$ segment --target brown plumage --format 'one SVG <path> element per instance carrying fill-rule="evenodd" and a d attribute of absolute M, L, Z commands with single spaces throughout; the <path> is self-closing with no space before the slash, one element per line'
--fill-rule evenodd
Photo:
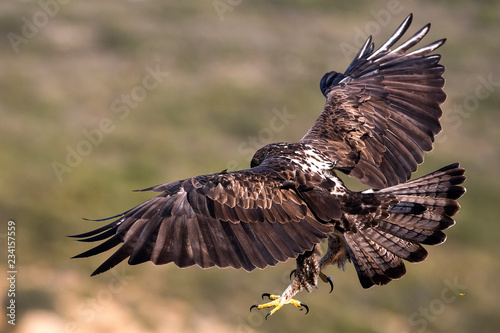
<path fill-rule="evenodd" d="M 416 50 L 410 51 L 428 32 L 429 24 L 392 51 L 393 46 L 407 30 L 411 22 L 411 14 L 387 42 L 375 51 L 370 37 L 344 74 L 329 72 L 321 79 L 320 88 L 326 98 L 326 105 L 313 126 L 299 142 L 270 144 L 257 151 L 252 161 L 250 169 L 199 176 L 152 187 L 143 191 L 159 192 L 158 196 L 117 216 L 115 221 L 93 231 L 74 236 L 85 242 L 106 241 L 76 257 L 92 256 L 121 245 L 92 275 L 106 271 L 127 258 L 130 265 L 150 261 L 156 264 L 174 263 L 180 267 L 195 265 L 205 268 L 214 266 L 253 269 L 276 265 L 291 258 L 298 258 L 294 281 L 276 301 L 260 307 L 277 306 L 295 301 L 291 299 L 298 291 L 316 286 L 318 278 L 329 281 L 321 271 L 331 263 L 343 267 L 347 261 L 353 262 L 363 288 L 385 284 L 404 275 L 406 271 L 403 261 L 418 262 L 426 259 L 427 253 L 421 244 L 440 245 L 446 238 L 443 231 L 455 223 L 451 217 L 460 209 L 456 201 L 466 190 L 458 185 L 465 181 L 464 170 L 457 164 L 450 165 L 426 176 L 407 182 L 423 158 L 424 152 L 431 150 L 434 137 L 441 129 L 439 121 L 442 112 L 439 105 L 445 101 L 443 67 L 439 63 L 440 55 L 429 54 L 444 43 L 443 39 Z M 336 175 L 336 170 L 347 174 L 374 188 L 363 192 L 350 192 Z M 319 244 L 326 238 L 329 250 L 322 258 Z"/>

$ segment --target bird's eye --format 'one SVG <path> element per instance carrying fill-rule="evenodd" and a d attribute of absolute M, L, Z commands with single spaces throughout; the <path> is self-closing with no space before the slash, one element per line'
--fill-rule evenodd
<path fill-rule="evenodd" d="M 251 161 L 251 166 L 252 168 L 258 166 L 260 163 L 261 162 L 259 158 L 255 156 L 254 156 Z"/>

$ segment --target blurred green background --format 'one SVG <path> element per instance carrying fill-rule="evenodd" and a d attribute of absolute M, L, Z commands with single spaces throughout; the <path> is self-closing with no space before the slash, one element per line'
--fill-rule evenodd
<path fill-rule="evenodd" d="M 16 326 L 7 324 L 8 280 L 0 278 L 1 332 L 307 332 L 491 332 L 500 330 L 498 311 L 499 279 L 500 149 L 500 75 L 498 59 L 500 48 L 500 1 L 293 1 L 257 2 L 230 0 L 188 2 L 158 1 L 1 1 L 0 6 L 0 205 L 1 277 L 7 270 L 7 220 L 16 222 Z M 297 296 L 311 307 L 308 316 L 289 305 L 264 322 L 265 311 L 249 313 L 250 305 L 260 302 L 261 292 L 280 293 L 288 284 L 294 261 L 250 273 L 229 269 L 179 269 L 172 265 L 157 267 L 149 263 L 134 267 L 123 264 L 91 279 L 89 275 L 108 255 L 88 259 L 68 260 L 89 247 L 64 236 L 88 231 L 102 223 L 81 220 L 115 215 L 153 196 L 149 193 L 135 193 L 131 190 L 225 169 L 246 168 L 255 149 L 274 141 L 297 141 L 304 135 L 323 107 L 324 99 L 317 84 L 325 71 L 342 71 L 369 33 L 379 47 L 411 11 L 415 19 L 408 36 L 430 21 L 433 26 L 423 45 L 445 36 L 449 40 L 439 51 L 446 66 L 446 100 L 442 132 L 416 175 L 421 175 L 458 160 L 467 170 L 467 194 L 460 201 L 462 207 L 444 245 L 428 248 L 431 256 L 422 264 L 407 264 L 408 275 L 386 286 L 362 290 L 351 264 L 344 273 L 331 266 L 327 272 L 336 280 L 333 294 L 324 283 L 313 294 L 302 293 Z M 349 180 L 350 187 L 363 188 Z"/>

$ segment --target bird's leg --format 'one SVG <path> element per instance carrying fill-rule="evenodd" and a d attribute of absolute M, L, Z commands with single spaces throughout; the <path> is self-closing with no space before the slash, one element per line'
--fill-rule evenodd
<path fill-rule="evenodd" d="M 286 304 L 292 304 L 297 307 L 306 309 L 306 314 L 308 313 L 309 309 L 307 305 L 293 298 L 297 293 L 303 290 L 312 291 L 312 288 L 317 286 L 318 277 L 320 276 L 319 261 L 321 254 L 321 250 L 319 245 L 315 245 L 312 250 L 298 256 L 296 260 L 297 266 L 294 279 L 281 295 L 273 295 L 266 293 L 261 296 L 267 296 L 271 301 L 267 303 L 258 305 L 253 305 L 250 310 L 254 308 L 261 309 L 270 307 L 274 307 L 266 316 L 266 318 L 273 314 Z"/>
<path fill-rule="evenodd" d="M 331 288 L 330 292 L 334 291 L 333 290 L 333 281 L 331 277 L 326 275 L 322 272 L 326 267 L 333 264 L 337 264 L 339 268 L 344 268 L 347 257 L 347 249 L 345 243 L 340 234 L 333 233 L 328 235 L 328 247 L 327 252 L 321 259 L 319 263 L 320 269 L 320 273 L 319 275 L 323 282 L 329 283 Z"/>

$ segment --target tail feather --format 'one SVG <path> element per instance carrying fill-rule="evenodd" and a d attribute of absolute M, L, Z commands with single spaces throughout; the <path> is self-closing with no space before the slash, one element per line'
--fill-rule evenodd
<path fill-rule="evenodd" d="M 406 272 L 402 259 L 412 262 L 419 262 L 425 260 L 428 252 L 419 244 L 435 245 L 443 243 L 446 239 L 446 234 L 442 232 L 456 223 L 451 217 L 456 214 L 461 206 L 455 201 L 465 193 L 465 188 L 458 186 L 465 181 L 464 170 L 456 163 L 440 169 L 430 174 L 408 182 L 376 191 L 368 191 L 362 192 L 368 196 L 375 194 L 381 201 L 380 211 L 373 215 L 373 221 L 358 230 L 346 232 L 344 237 L 350 257 L 354 264 L 362 286 L 368 288 L 374 285 L 383 285 L 394 279 L 402 277 Z"/>
<path fill-rule="evenodd" d="M 398 214 L 398 216 L 394 216 L 397 215 L 392 213 L 386 219 L 390 221 L 397 219 L 397 223 L 400 225 L 411 228 L 417 226 L 422 229 L 431 230 L 444 230 L 454 225 L 455 221 L 451 217 L 435 211 L 433 210 L 427 210 L 420 214 Z"/>
<path fill-rule="evenodd" d="M 355 246 L 349 246 L 348 249 L 351 258 L 355 258 L 355 264 L 358 269 L 358 273 L 361 283 L 364 288 L 368 288 L 374 284 L 386 284 L 392 280 L 402 277 L 406 273 L 406 269 L 401 259 L 392 253 L 387 251 L 387 249 L 367 237 L 361 232 L 355 233 L 349 232 L 344 235 L 346 241 L 350 244 L 355 244 Z"/>
<path fill-rule="evenodd" d="M 381 220 L 377 228 L 393 235 L 412 242 L 430 245 L 435 245 L 443 243 L 446 239 L 446 235 L 442 231 L 438 230 L 428 230 L 416 227 L 407 227 L 397 224 L 397 222 L 390 222 L 385 220 Z"/>
<path fill-rule="evenodd" d="M 434 194 L 436 198 L 444 197 L 452 199 L 457 199 L 465 193 L 465 189 L 460 186 L 455 186 L 463 183 L 466 178 L 464 174 L 465 170 L 459 167 L 459 163 L 454 163 L 429 174 L 408 182 L 382 189 L 377 191 L 377 193 L 390 193 L 394 195 L 413 195 L 422 196 Z"/>
<path fill-rule="evenodd" d="M 370 228 L 365 230 L 364 229 L 364 234 L 378 244 L 385 248 L 389 251 L 402 259 L 406 260 L 410 262 L 420 262 L 426 259 L 428 254 L 424 247 L 419 244 L 403 239 L 381 230 L 377 228 Z"/>

